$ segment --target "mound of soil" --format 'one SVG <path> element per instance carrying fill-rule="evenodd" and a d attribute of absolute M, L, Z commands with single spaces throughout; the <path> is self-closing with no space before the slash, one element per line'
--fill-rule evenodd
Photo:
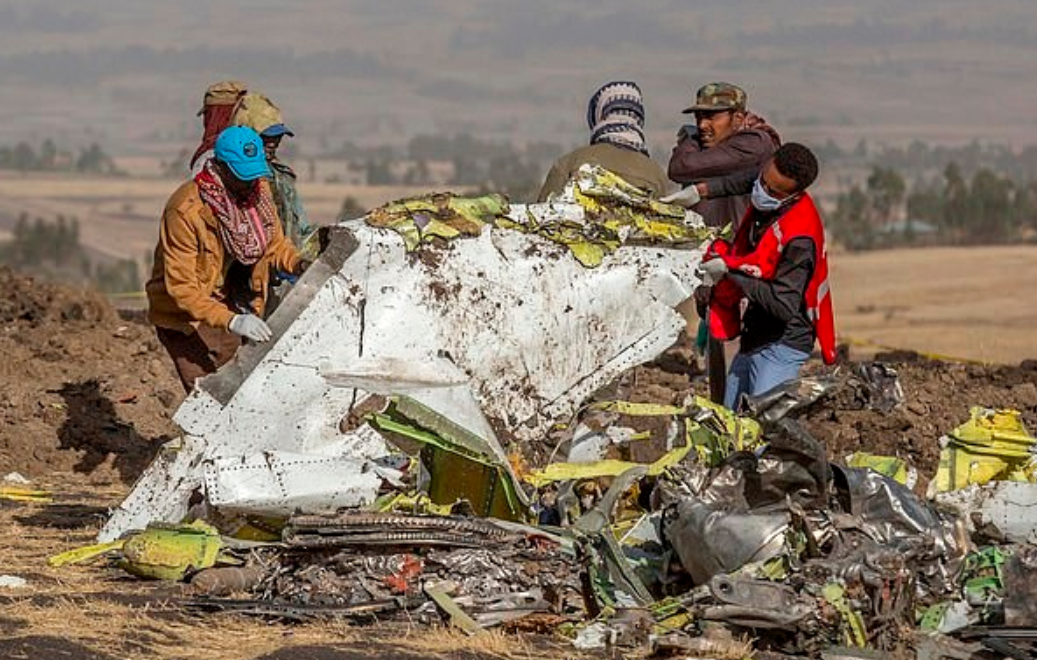
<path fill-rule="evenodd" d="M 1017 366 L 967 364 L 926 359 L 916 353 L 902 351 L 876 355 L 873 359 L 896 369 L 905 399 L 904 404 L 888 412 L 868 408 L 852 387 L 837 390 L 796 415 L 809 432 L 826 446 L 830 459 L 840 462 L 848 455 L 858 451 L 898 456 L 908 461 L 925 481 L 935 473 L 940 453 L 939 438 L 969 419 L 972 406 L 1019 409 L 1030 432 L 1037 435 L 1037 360 L 1028 360 Z M 628 390 L 619 394 L 633 401 L 679 405 L 688 394 L 709 395 L 704 375 L 697 367 L 689 347 L 679 344 L 651 363 L 636 368 L 627 375 Z M 819 373 L 824 367 L 812 361 L 804 370 L 804 375 Z M 853 369 L 853 362 L 849 360 L 843 369 Z"/>
<path fill-rule="evenodd" d="M 902 457 L 917 468 L 921 476 L 928 478 L 935 473 L 939 458 L 939 438 L 969 419 L 971 407 L 1009 408 L 1021 411 L 1030 433 L 1037 433 L 1037 362 L 1028 360 L 1017 366 L 967 364 L 929 360 L 909 351 L 876 355 L 874 359 L 896 368 L 905 398 L 904 404 L 890 412 L 865 409 L 849 390 L 838 391 L 809 408 L 800 419 L 811 433 L 826 445 L 831 458 L 840 460 L 857 450 Z"/>
<path fill-rule="evenodd" d="M 169 416 L 184 396 L 173 367 L 149 325 L 122 319 L 103 296 L 94 292 L 34 281 L 0 266 L 0 402 L 0 472 L 17 471 L 30 478 L 57 472 L 79 472 L 98 482 L 132 482 L 150 461 L 157 447 L 176 433 Z"/>

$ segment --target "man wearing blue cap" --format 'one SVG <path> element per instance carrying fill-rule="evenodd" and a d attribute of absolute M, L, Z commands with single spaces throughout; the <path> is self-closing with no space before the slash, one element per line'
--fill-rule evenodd
<path fill-rule="evenodd" d="M 162 217 L 152 276 L 146 286 L 149 303 L 148 316 L 171 357 L 187 392 L 193 388 L 195 379 L 213 372 L 232 358 L 243 338 L 259 342 L 270 340 L 272 332 L 262 319 L 271 267 L 297 275 L 306 267 L 292 243 L 285 239 L 267 178 L 271 175 L 261 138 L 252 128 L 233 126 L 222 131 L 215 142 L 214 155 L 194 178 L 180 186 L 168 201 Z"/>

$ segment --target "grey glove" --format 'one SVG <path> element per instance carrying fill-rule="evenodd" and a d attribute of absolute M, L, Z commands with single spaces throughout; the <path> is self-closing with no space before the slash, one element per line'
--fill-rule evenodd
<path fill-rule="evenodd" d="M 720 258 L 715 258 L 702 262 L 696 270 L 696 274 L 705 286 L 715 286 L 728 272 L 728 268 L 725 262 Z"/>
<path fill-rule="evenodd" d="M 659 198 L 659 202 L 677 205 L 687 209 L 698 203 L 702 199 L 696 185 L 690 185 L 674 193 Z"/>
<path fill-rule="evenodd" d="M 252 314 L 238 314 L 233 317 L 229 325 L 229 329 L 234 333 L 256 342 L 264 342 L 269 340 L 272 336 L 272 332 L 266 323 L 258 317 Z"/>

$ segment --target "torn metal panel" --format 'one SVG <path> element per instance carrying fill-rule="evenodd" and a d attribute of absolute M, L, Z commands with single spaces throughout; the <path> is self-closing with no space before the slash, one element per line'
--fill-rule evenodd
<path fill-rule="evenodd" d="M 446 506 L 462 500 L 467 501 L 477 515 L 518 520 L 524 520 L 530 504 L 507 457 L 497 443 L 486 440 L 408 396 L 392 396 L 392 405 L 382 414 L 375 415 L 372 421 L 377 428 L 416 441 L 422 445 L 421 458 L 423 466 L 431 473 L 426 491 L 433 503 Z M 487 431 L 489 438 L 493 438 L 492 431 Z"/>
<path fill-rule="evenodd" d="M 974 484 L 959 490 L 937 494 L 935 500 L 937 504 L 958 514 L 972 533 L 981 532 L 985 535 L 1015 543 L 1037 543 L 1037 484 L 1005 481 L 993 481 L 982 485 Z"/>
<path fill-rule="evenodd" d="M 190 497 L 203 486 L 200 462 L 204 441 L 188 433 L 179 438 L 165 444 L 152 462 L 141 475 L 134 489 L 120 505 L 112 511 L 108 520 L 98 535 L 98 541 L 103 543 L 113 541 L 129 531 L 143 529 L 152 521 L 177 522 L 187 517 Z"/>
<path fill-rule="evenodd" d="M 778 583 L 726 575 L 716 575 L 709 582 L 710 593 L 719 604 L 704 608 L 700 615 L 704 619 L 727 622 L 738 626 L 762 629 L 795 629 L 796 625 L 817 611 L 810 598 L 800 596 L 791 587 Z"/>
<path fill-rule="evenodd" d="M 350 513 L 336 516 L 297 516 L 292 518 L 285 534 L 285 541 L 290 547 L 307 548 L 354 548 L 388 546 L 418 546 L 493 547 L 515 542 L 521 535 L 506 530 L 488 520 L 440 516 L 423 516 L 392 513 Z"/>
<path fill-rule="evenodd" d="M 427 247 L 409 256 L 398 234 L 354 221 L 343 225 L 326 253 L 306 272 L 270 320 L 275 339 L 261 346 L 247 346 L 220 372 L 202 380 L 174 416 L 177 423 L 199 441 L 186 448 L 173 473 L 168 468 L 150 469 L 99 536 L 108 539 L 153 520 L 179 520 L 185 511 L 164 501 L 184 502 L 201 481 L 201 465 L 270 452 L 329 455 L 328 447 L 343 453 L 362 438 L 341 431 L 339 422 L 374 391 L 391 392 L 394 388 L 384 367 L 408 363 L 400 388 L 425 406 L 500 447 L 518 443 L 535 454 L 552 421 L 570 418 L 588 395 L 631 367 L 651 359 L 673 344 L 685 322 L 673 308 L 691 295 L 700 254 L 696 250 L 628 245 L 605 257 L 599 268 L 587 269 L 547 238 L 491 227 L 476 237 L 454 240 L 445 248 Z M 558 213 L 556 205 L 512 206 L 511 218 Z M 451 386 L 431 376 L 446 360 L 454 366 L 448 381 L 463 373 L 467 382 Z"/>
<path fill-rule="evenodd" d="M 245 457 L 222 457 L 206 462 L 204 469 L 204 481 L 209 504 L 226 511 L 243 511 L 261 515 L 286 516 L 297 510 L 315 512 L 332 512 L 340 508 L 370 505 L 375 499 L 383 479 L 363 460 L 348 456 L 326 456 L 278 451 L 265 451 Z"/>
<path fill-rule="evenodd" d="M 846 457 L 845 462 L 849 467 L 862 468 L 867 468 L 884 475 L 913 490 L 917 484 L 918 476 L 918 471 L 905 460 L 894 456 L 879 455 L 858 451 Z"/>
<path fill-rule="evenodd" d="M 474 397 L 466 375 L 447 359 L 439 357 L 417 362 L 405 359 L 360 357 L 346 368 L 333 369 L 327 365 L 322 365 L 321 374 L 330 386 L 387 397 L 404 396 L 423 403 L 432 410 L 450 410 L 452 423 L 479 437 L 488 447 L 487 455 L 496 456 L 501 462 L 506 463 L 506 456 Z"/>
<path fill-rule="evenodd" d="M 970 419 L 941 439 L 942 449 L 937 473 L 929 484 L 929 495 L 963 488 L 971 484 L 982 484 L 992 481 L 1013 481 L 1034 483 L 1037 479 L 1037 463 L 1034 459 L 1035 438 L 1030 435 L 1023 422 L 1021 412 L 1013 410 L 997 410 L 978 407 L 973 407 L 970 412 Z"/>
<path fill-rule="evenodd" d="M 674 518 L 665 529 L 665 534 L 681 562 L 696 584 L 703 584 L 715 575 L 736 571 L 747 564 L 766 560 L 778 555 L 783 551 L 790 520 L 789 513 L 784 510 L 758 511 L 732 511 L 709 504 L 701 500 L 687 499 L 677 504 Z"/>
<path fill-rule="evenodd" d="M 767 391 L 756 396 L 743 395 L 743 400 L 751 416 L 763 424 L 774 423 L 795 411 L 807 407 L 826 394 L 840 386 L 839 380 L 829 377 L 822 378 L 804 377 L 782 383 Z"/>
<path fill-rule="evenodd" d="M 885 412 L 891 411 L 904 403 L 905 398 L 896 369 L 886 364 L 878 362 L 865 362 L 857 365 L 854 370 L 857 376 L 865 386 L 864 391 L 868 394 L 867 399 L 870 407 Z"/>
<path fill-rule="evenodd" d="M 894 480 L 869 469 L 833 466 L 835 485 L 848 499 L 848 511 L 859 520 L 861 529 L 877 542 L 898 549 L 915 557 L 940 558 L 950 567 L 954 567 L 964 556 L 970 545 L 960 520 L 937 509 Z"/>

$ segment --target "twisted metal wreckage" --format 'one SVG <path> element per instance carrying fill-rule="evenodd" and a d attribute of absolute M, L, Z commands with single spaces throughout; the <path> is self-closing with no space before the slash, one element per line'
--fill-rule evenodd
<path fill-rule="evenodd" d="M 1033 495 L 1032 439 L 1010 413 L 977 410 L 967 430 L 952 437 L 936 483 L 941 509 L 910 491 L 904 464 L 863 454 L 838 467 L 794 420 L 796 412 L 835 387 L 858 387 L 864 404 L 885 409 L 904 401 L 895 373 L 877 364 L 823 379 L 802 379 L 747 402 L 745 417 L 696 397 L 673 407 L 608 399 L 609 385 L 674 344 L 686 322 L 674 309 L 692 293 L 701 242 L 712 234 L 691 214 L 653 201 L 609 172 L 586 168 L 564 197 L 549 204 L 513 205 L 495 195 L 471 199 L 442 195 L 396 202 L 332 229 L 324 251 L 269 320 L 274 340 L 244 347 L 234 361 L 199 384 L 175 414 L 184 435 L 164 448 L 99 534 L 100 545 L 55 557 L 55 565 L 107 554 L 141 577 L 190 580 L 201 595 L 190 606 L 287 618 L 393 616 L 449 622 L 475 635 L 491 625 L 564 632 L 581 648 L 612 646 L 651 652 L 736 658 L 751 655 L 750 632 L 769 653 L 867 657 L 866 647 L 936 657 L 977 657 L 991 647 L 1027 658 L 1026 633 L 989 624 L 1034 625 L 1031 580 L 1036 551 L 1025 545 L 975 551 L 974 538 L 1002 528 L 1017 545 L 1034 540 L 1037 519 L 1020 502 Z M 982 479 L 961 465 L 975 465 L 977 454 L 986 462 Z M 245 590 L 253 599 L 226 598 Z"/>

